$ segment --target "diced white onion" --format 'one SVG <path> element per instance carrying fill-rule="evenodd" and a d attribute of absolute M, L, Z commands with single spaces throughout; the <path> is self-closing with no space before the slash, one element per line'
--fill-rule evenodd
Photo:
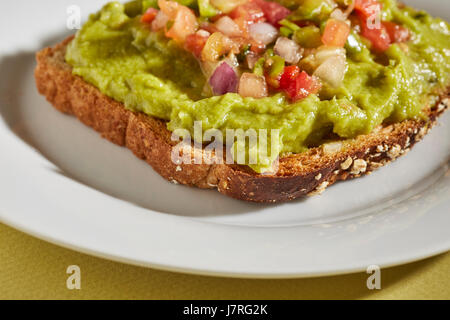
<path fill-rule="evenodd" d="M 262 98 L 268 96 L 268 90 L 266 82 L 264 77 L 251 73 L 243 73 L 240 79 L 238 92 L 241 96 L 245 97 Z"/>
<path fill-rule="evenodd" d="M 330 14 L 330 18 L 331 18 L 342 21 L 346 21 L 348 16 L 348 15 L 341 10 L 340 9 L 336 9 Z"/>
<path fill-rule="evenodd" d="M 252 52 L 249 52 L 246 57 L 246 61 L 248 69 L 253 70 L 257 61 L 259 60 L 261 56 L 256 54 Z"/>
<path fill-rule="evenodd" d="M 201 29 L 197 31 L 196 34 L 202 37 L 205 37 L 206 38 L 210 36 L 211 35 L 210 32 L 207 31 L 203 29 Z"/>
<path fill-rule="evenodd" d="M 346 58 L 340 55 L 337 55 L 330 57 L 326 60 L 318 67 L 313 75 L 318 77 L 322 80 L 326 82 L 331 86 L 336 88 L 341 86 L 344 79 L 347 66 L 346 63 Z"/>
<path fill-rule="evenodd" d="M 160 11 L 159 11 L 152 23 L 152 30 L 154 31 L 158 31 L 164 28 L 169 20 L 169 18 L 164 12 Z"/>
<path fill-rule="evenodd" d="M 315 62 L 317 66 L 321 65 L 324 62 L 330 57 L 339 56 L 343 57 L 345 61 L 346 56 L 346 52 L 344 48 L 327 46 L 323 46 L 318 48 L 317 52 L 315 54 Z"/>
<path fill-rule="evenodd" d="M 215 27 L 221 32 L 226 35 L 231 37 L 240 36 L 242 32 L 241 31 L 239 27 L 231 18 L 227 16 L 223 16 L 223 17 L 216 21 L 215 23 Z"/>
<path fill-rule="evenodd" d="M 275 54 L 276 54 L 285 59 L 286 62 L 292 64 L 297 64 L 301 58 L 302 56 L 301 48 L 300 47 L 296 42 L 285 37 L 279 37 L 275 45 L 274 50 Z"/>
<path fill-rule="evenodd" d="M 277 38 L 278 34 L 278 30 L 272 25 L 271 24 L 262 22 L 263 23 L 260 23 L 252 24 L 249 29 L 250 33 L 250 36 L 256 41 L 265 45 L 272 43 Z"/>

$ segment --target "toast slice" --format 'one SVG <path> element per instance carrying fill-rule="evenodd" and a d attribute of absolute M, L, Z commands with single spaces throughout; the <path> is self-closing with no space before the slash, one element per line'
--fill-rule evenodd
<path fill-rule="evenodd" d="M 171 141 L 171 132 L 167 130 L 165 121 L 157 119 L 125 109 L 124 105 L 104 95 L 95 87 L 89 84 L 79 77 L 73 75 L 71 67 L 65 61 L 66 46 L 74 38 L 71 37 L 52 48 L 47 48 L 37 53 L 37 65 L 35 76 L 38 89 L 57 110 L 75 116 L 83 123 L 99 132 L 101 136 L 120 146 L 126 146 L 138 157 L 149 163 L 159 174 L 170 182 L 203 188 L 216 188 L 219 192 L 237 199 L 254 202 L 273 203 L 293 200 L 302 196 L 320 194 L 329 186 L 338 181 L 359 177 L 368 174 L 407 153 L 414 144 L 421 140 L 435 123 L 437 118 L 449 107 L 449 89 L 442 93 L 440 101 L 435 106 L 423 106 L 429 117 L 428 121 L 409 120 L 396 124 L 381 126 L 368 135 L 361 135 L 353 139 L 331 142 L 303 153 L 286 156 L 280 159 L 278 172 L 273 175 L 262 175 L 254 172 L 247 166 L 220 164 L 176 164 L 171 161 L 171 152 L 177 142 Z M 192 154 L 203 153 L 202 149 L 191 147 Z"/>

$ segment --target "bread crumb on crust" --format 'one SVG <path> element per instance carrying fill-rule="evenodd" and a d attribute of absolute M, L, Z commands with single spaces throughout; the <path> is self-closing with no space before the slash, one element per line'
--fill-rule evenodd
<path fill-rule="evenodd" d="M 346 170 L 349 169 L 353 162 L 353 161 L 352 157 L 348 157 L 342 164 L 341 162 L 341 166 L 340 166 L 342 170 Z"/>
<path fill-rule="evenodd" d="M 338 141 L 337 142 L 327 143 L 323 145 L 323 148 L 324 154 L 329 155 L 331 155 L 341 151 L 341 150 L 343 146 L 342 142 Z"/>
<path fill-rule="evenodd" d="M 377 146 L 376 151 L 380 153 L 386 152 L 388 150 L 388 146 L 383 144 L 381 144 Z"/>
<path fill-rule="evenodd" d="M 410 144 L 411 141 L 409 136 L 407 136 L 405 142 L 405 146 L 403 147 L 407 148 L 411 145 Z"/>
<path fill-rule="evenodd" d="M 369 166 L 371 169 L 372 170 L 377 169 L 383 166 L 383 164 L 382 163 L 374 162 L 370 162 Z"/>
<path fill-rule="evenodd" d="M 395 144 L 387 153 L 388 157 L 392 159 L 396 159 L 401 153 L 402 149 L 400 145 L 399 144 Z"/>
<path fill-rule="evenodd" d="M 326 189 L 328 187 L 329 183 L 328 181 L 325 181 L 320 184 L 319 185 L 315 190 L 309 193 L 308 192 L 308 196 L 313 196 L 322 194 Z"/>
<path fill-rule="evenodd" d="M 356 175 L 363 173 L 365 173 L 367 168 L 367 163 L 365 160 L 361 159 L 356 159 L 353 164 L 352 168 L 350 172 L 351 174 Z"/>
<path fill-rule="evenodd" d="M 441 112 L 445 110 L 447 107 L 448 109 L 449 103 L 449 99 L 444 99 L 439 103 L 437 105 L 437 112 Z"/>

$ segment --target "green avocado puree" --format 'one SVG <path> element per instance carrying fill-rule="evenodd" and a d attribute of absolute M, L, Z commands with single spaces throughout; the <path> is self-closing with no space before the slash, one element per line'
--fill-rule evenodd
<path fill-rule="evenodd" d="M 424 105 L 435 102 L 439 91 L 450 84 L 450 36 L 449 25 L 442 20 L 430 17 L 427 13 L 407 7 L 400 9 L 393 0 L 383 0 L 383 18 L 406 26 L 414 34 L 405 51 L 396 43 L 385 52 L 383 61 L 371 54 L 364 40 L 355 33 L 350 36 L 346 46 L 348 68 L 343 85 L 339 88 L 324 87 L 319 96 L 314 95 L 292 104 L 281 92 L 263 99 L 244 98 L 237 94 L 208 97 L 203 96 L 206 81 L 195 58 L 173 41 L 168 39 L 162 34 L 153 32 L 140 22 L 140 15 L 150 1 L 135 1 L 125 5 L 115 2 L 107 4 L 99 13 L 92 15 L 68 47 L 66 60 L 74 68 L 72 72 L 98 88 L 105 94 L 125 104 L 126 108 L 166 120 L 169 130 L 186 129 L 193 132 L 194 121 L 202 121 L 203 130 L 215 128 L 225 133 L 225 129 L 280 129 L 280 138 L 276 145 L 280 154 L 304 152 L 309 147 L 324 143 L 323 137 L 333 132 L 343 139 L 370 132 L 384 122 L 398 122 L 407 119 L 424 117 L 421 111 Z M 250 165 L 257 172 L 264 172 L 267 164 Z"/>

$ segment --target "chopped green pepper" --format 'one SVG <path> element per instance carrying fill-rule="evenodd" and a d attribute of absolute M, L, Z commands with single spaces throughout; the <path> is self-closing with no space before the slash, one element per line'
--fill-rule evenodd
<path fill-rule="evenodd" d="M 264 70 L 265 58 L 260 58 L 256 63 L 254 67 L 253 72 L 254 73 L 257 75 L 262 76 L 264 75 Z"/>
<path fill-rule="evenodd" d="M 144 12 L 143 9 L 143 2 L 140 0 L 136 0 L 129 2 L 125 3 L 125 14 L 129 17 L 135 17 L 140 14 Z"/>
<path fill-rule="evenodd" d="M 292 31 L 296 31 L 296 30 L 300 29 L 300 27 L 294 23 L 286 19 L 284 19 L 280 21 L 279 24 L 292 30 Z"/>
<path fill-rule="evenodd" d="M 286 19 L 284 19 L 279 22 L 279 23 L 282 27 L 280 29 L 280 34 L 285 37 L 290 37 L 296 30 L 300 29 L 300 27 L 294 23 Z"/>
<path fill-rule="evenodd" d="M 331 13 L 336 7 L 336 3 L 331 0 L 303 0 L 297 11 L 294 12 L 293 17 L 299 20 L 311 20 L 319 23 L 322 21 L 326 20 Z"/>
<path fill-rule="evenodd" d="M 294 34 L 294 40 L 301 46 L 305 48 L 315 48 L 321 45 L 322 45 L 321 37 L 321 33 L 319 28 L 315 26 L 305 26 L 307 27 L 299 28 Z"/>
<path fill-rule="evenodd" d="M 215 16 L 219 14 L 219 10 L 214 7 L 210 2 L 209 0 L 198 0 L 198 4 L 200 15 L 203 17 L 211 17 Z"/>
<path fill-rule="evenodd" d="M 269 75 L 271 78 L 278 79 L 279 77 L 282 73 L 284 69 L 285 65 L 285 61 L 282 57 L 275 55 L 271 58 L 273 61 L 273 62 L 271 66 L 271 71 L 270 69 Z"/>
<path fill-rule="evenodd" d="M 294 33 L 290 28 L 282 26 L 280 29 L 280 34 L 285 37 L 289 37 Z"/>
<path fill-rule="evenodd" d="M 267 49 L 265 55 L 266 59 L 270 58 L 274 56 L 274 50 L 272 48 L 268 48 L 270 49 Z"/>
<path fill-rule="evenodd" d="M 158 1 L 156 0 L 142 0 L 142 13 L 144 13 L 150 8 L 158 8 Z"/>
<path fill-rule="evenodd" d="M 251 46 L 249 45 L 245 45 L 242 49 L 240 53 L 237 56 L 237 58 L 239 62 L 243 62 L 246 58 L 247 55 L 249 54 Z"/>
<path fill-rule="evenodd" d="M 346 43 L 345 46 L 346 51 L 348 55 L 349 56 L 356 61 L 367 62 L 372 62 L 372 60 L 369 49 L 367 47 L 364 43 L 362 39 L 358 34 L 353 31 L 352 31 L 348 38 Z"/>
<path fill-rule="evenodd" d="M 174 0 L 177 2 L 185 6 L 191 6 L 197 1 L 193 0 Z"/>

